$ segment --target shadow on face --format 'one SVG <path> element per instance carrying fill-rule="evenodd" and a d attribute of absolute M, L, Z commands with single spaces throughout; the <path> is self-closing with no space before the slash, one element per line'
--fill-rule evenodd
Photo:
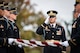
<path fill-rule="evenodd" d="M 50 23 L 55 23 L 56 19 L 56 17 L 53 17 L 49 18 Z"/>

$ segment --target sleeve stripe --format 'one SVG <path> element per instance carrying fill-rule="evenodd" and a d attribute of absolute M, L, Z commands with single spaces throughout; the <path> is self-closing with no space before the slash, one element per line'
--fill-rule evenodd
<path fill-rule="evenodd" d="M 4 41 L 3 45 L 7 44 L 6 43 L 6 39 L 5 38 L 3 39 Z"/>
<path fill-rule="evenodd" d="M 73 41 L 72 39 L 70 40 L 72 44 L 76 46 L 77 44 L 74 42 Z"/>

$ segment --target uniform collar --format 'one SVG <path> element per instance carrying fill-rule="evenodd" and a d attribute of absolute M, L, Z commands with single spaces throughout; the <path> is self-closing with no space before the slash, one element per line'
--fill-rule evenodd
<path fill-rule="evenodd" d="M 10 20 L 9 19 L 10 22 L 15 23 L 14 21 Z"/>
<path fill-rule="evenodd" d="M 56 23 L 51 24 L 49 25 L 53 25 L 54 29 L 56 27 Z"/>
<path fill-rule="evenodd" d="M 2 16 L 7 19 L 9 19 L 5 16 Z"/>

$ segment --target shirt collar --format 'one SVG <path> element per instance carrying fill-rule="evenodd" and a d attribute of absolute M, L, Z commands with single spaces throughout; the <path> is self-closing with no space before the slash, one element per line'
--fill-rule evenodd
<path fill-rule="evenodd" d="M 3 17 L 7 19 L 6 15 L 5 17 L 4 15 Z"/>
<path fill-rule="evenodd" d="M 51 24 L 49 25 L 53 25 L 54 29 L 56 25 L 56 23 Z"/>

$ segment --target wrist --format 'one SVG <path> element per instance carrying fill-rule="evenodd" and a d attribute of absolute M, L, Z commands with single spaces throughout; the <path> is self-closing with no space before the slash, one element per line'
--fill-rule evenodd
<path fill-rule="evenodd" d="M 44 28 L 48 25 L 45 23 L 41 24 L 42 27 Z"/>
<path fill-rule="evenodd" d="M 66 53 L 66 51 L 62 51 L 62 53 Z"/>

